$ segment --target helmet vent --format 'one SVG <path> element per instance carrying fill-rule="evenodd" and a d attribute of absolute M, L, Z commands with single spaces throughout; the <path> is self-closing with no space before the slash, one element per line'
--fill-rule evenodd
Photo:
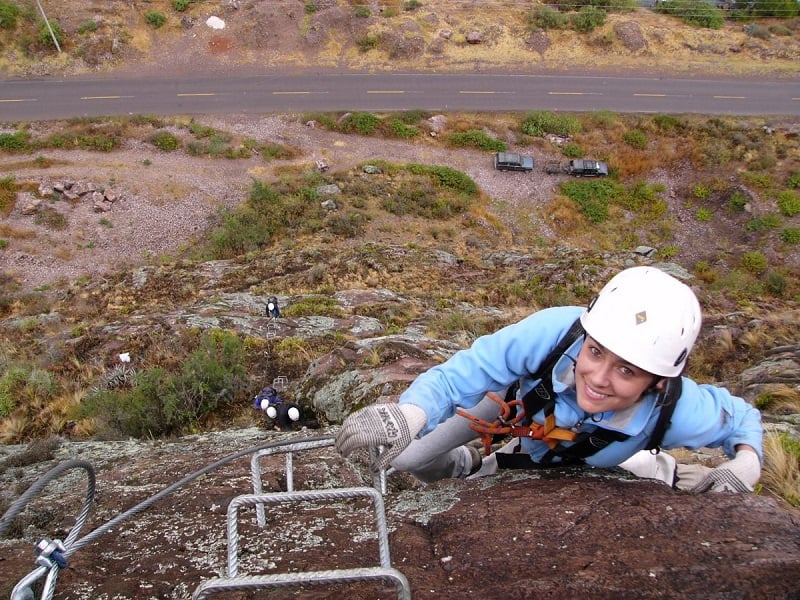
<path fill-rule="evenodd" d="M 672 365 L 676 367 L 684 361 L 688 353 L 688 351 L 685 347 L 681 352 L 676 360 Z"/>

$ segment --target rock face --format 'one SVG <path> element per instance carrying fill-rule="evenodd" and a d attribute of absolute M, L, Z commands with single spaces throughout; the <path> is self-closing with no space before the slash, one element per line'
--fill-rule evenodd
<path fill-rule="evenodd" d="M 610 470 L 512 471 L 477 481 L 445 481 L 421 487 L 402 476 L 390 476 L 385 500 L 392 566 L 407 578 L 413 599 L 570 597 L 625 598 L 796 598 L 800 571 L 800 520 L 769 498 L 734 494 L 693 495 L 675 492 L 656 482 L 630 479 Z M 66 570 L 59 572 L 55 597 L 104 599 L 189 598 L 200 583 L 226 575 L 226 509 L 233 498 L 253 492 L 249 450 L 291 440 L 329 438 L 304 432 L 287 435 L 251 428 L 187 437 L 172 442 L 65 442 L 46 460 L 20 468 L 0 468 L 0 483 L 5 490 L 21 490 L 64 459 L 82 459 L 96 466 L 96 499 Z M 358 498 L 310 505 L 300 503 L 267 505 L 264 529 L 258 528 L 253 508 L 239 511 L 237 573 L 245 575 L 379 566 L 374 516 L 369 503 Z M 86 497 L 86 484 L 74 470 L 49 483 L 14 522 L 1 541 L 0 592 L 8 597 L 15 583 L 34 569 L 32 547 L 41 537 L 65 539 Z M 345 462 L 328 446 L 294 454 L 292 476 L 294 490 L 349 488 L 371 484 L 362 455 Z M 392 584 L 359 582 L 230 593 L 228 598 L 350 598 L 354 600 L 397 597 Z M 216 462 L 220 464 L 149 507 L 81 545 L 81 540 L 173 483 Z M 277 454 L 260 458 L 264 493 L 287 490 L 285 459 Z M 19 447 L 3 447 L 4 466 L 26 449 Z"/>

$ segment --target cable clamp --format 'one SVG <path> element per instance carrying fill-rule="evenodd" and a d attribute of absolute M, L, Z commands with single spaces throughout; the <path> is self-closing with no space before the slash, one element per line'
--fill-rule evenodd
<path fill-rule="evenodd" d="M 62 569 L 67 568 L 67 560 L 64 554 L 66 548 L 61 540 L 57 539 L 50 541 L 46 539 L 41 539 L 36 544 L 34 552 L 37 556 L 36 561 L 36 565 L 48 568 L 53 568 L 53 563 Z"/>

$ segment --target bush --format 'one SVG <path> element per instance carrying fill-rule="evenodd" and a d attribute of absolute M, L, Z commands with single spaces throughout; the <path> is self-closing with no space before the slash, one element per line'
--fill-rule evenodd
<path fill-rule="evenodd" d="M 371 11 L 367 6 L 361 5 L 356 5 L 354 8 L 354 15 L 359 18 L 367 18 L 371 16 Z"/>
<path fill-rule="evenodd" d="M 744 254 L 741 260 L 741 266 L 747 271 L 753 274 L 759 274 L 764 272 L 768 266 L 768 262 L 765 255 L 758 251 L 751 251 Z"/>
<path fill-rule="evenodd" d="M 724 23 L 724 16 L 721 10 L 710 4 L 693 0 L 671 0 L 660 4 L 655 10 L 658 12 L 681 18 L 684 22 L 688 24 L 711 29 L 721 29 Z"/>
<path fill-rule="evenodd" d="M 529 28 L 537 28 L 545 30 L 554 29 L 565 29 L 569 22 L 567 16 L 547 5 L 537 5 L 529 12 L 527 17 Z"/>
<path fill-rule="evenodd" d="M 12 152 L 24 152 L 30 150 L 29 141 L 30 135 L 26 132 L 22 131 L 18 131 L 12 134 L 6 133 L 0 133 L 0 150 Z"/>
<path fill-rule="evenodd" d="M 178 12 L 183 12 L 187 10 L 192 1 L 193 0 L 173 0 L 172 3 L 173 8 Z"/>
<path fill-rule="evenodd" d="M 624 187 L 611 181 L 606 180 L 580 181 L 568 181 L 561 184 L 560 191 L 580 206 L 583 213 L 591 223 L 600 223 L 608 219 L 608 208 L 611 202 L 624 196 Z"/>
<path fill-rule="evenodd" d="M 154 28 L 157 29 L 161 27 L 166 23 L 167 17 L 163 13 L 156 11 L 152 11 L 145 14 L 145 18 L 146 22 Z"/>
<path fill-rule="evenodd" d="M 754 218 L 745 224 L 745 230 L 753 232 L 761 232 L 778 228 L 781 224 L 781 217 L 776 214 L 770 214 Z"/>
<path fill-rule="evenodd" d="M 546 111 L 531 111 L 525 115 L 521 125 L 522 132 L 528 135 L 539 137 L 549 133 L 562 136 L 570 136 L 575 135 L 581 132 L 582 128 L 580 121 L 576 118 L 568 115 L 557 114 Z"/>
<path fill-rule="evenodd" d="M 442 166 L 430 166 L 411 163 L 408 166 L 409 171 L 416 174 L 423 174 L 429 176 L 440 185 L 448 189 L 467 196 L 473 196 L 477 194 L 478 188 L 474 181 L 467 175 L 450 167 Z"/>
<path fill-rule="evenodd" d="M 753 2 L 737 2 L 737 8 L 742 4 L 746 5 L 745 12 L 757 18 L 771 17 L 784 18 L 790 18 L 798 15 L 800 8 L 797 4 L 796 0 L 756 0 Z"/>
<path fill-rule="evenodd" d="M 606 12 L 593 6 L 584 6 L 578 13 L 570 16 L 570 23 L 572 28 L 577 31 L 583 33 L 587 33 L 592 31 L 605 23 L 606 17 Z"/>
<path fill-rule="evenodd" d="M 419 136 L 421 132 L 419 128 L 413 125 L 409 125 L 398 119 L 394 119 L 390 123 L 392 134 L 399 139 L 410 139 Z"/>
<path fill-rule="evenodd" d="M 787 187 L 792 188 L 800 188 L 800 172 L 794 172 L 788 177 L 787 182 Z"/>
<path fill-rule="evenodd" d="M 800 227 L 787 227 L 781 231 L 780 235 L 780 239 L 785 243 L 790 244 L 796 244 L 800 243 Z"/>
<path fill-rule="evenodd" d="M 764 281 L 765 287 L 769 293 L 776 297 L 783 297 L 787 287 L 787 283 L 785 277 L 779 273 L 775 272 L 769 272 L 766 276 Z"/>
<path fill-rule="evenodd" d="M 171 133 L 167 131 L 158 131 L 150 137 L 150 143 L 160 150 L 167 152 L 174 151 L 181 147 L 181 143 L 179 139 Z"/>
<path fill-rule="evenodd" d="M 40 20 L 38 26 L 39 35 L 38 38 L 41 44 L 47 47 L 55 47 L 57 43 L 60 47 L 63 43 L 63 31 L 59 23 L 53 19 L 48 19 L 48 21 Z"/>
<path fill-rule="evenodd" d="M 634 149 L 643 150 L 647 147 L 647 139 L 645 133 L 639 129 L 634 129 L 625 132 L 623 135 L 623 141 Z"/>
<path fill-rule="evenodd" d="M 379 37 L 372 35 L 365 35 L 356 39 L 356 43 L 359 48 L 360 52 L 366 52 L 370 50 L 378 47 L 379 43 Z"/>
<path fill-rule="evenodd" d="M 452 146 L 460 148 L 471 147 L 493 152 L 503 152 L 507 149 L 505 143 L 490 136 L 481 130 L 470 130 L 468 131 L 451 133 L 446 138 L 447 143 Z"/>
<path fill-rule="evenodd" d="M 737 190 L 731 194 L 727 204 L 728 208 L 731 212 L 740 212 L 744 211 L 746 206 L 748 202 L 747 198 L 741 191 Z"/>
<path fill-rule="evenodd" d="M 213 330 L 204 334 L 197 349 L 185 359 L 178 372 L 172 373 L 162 368 L 152 368 L 136 374 L 133 379 L 133 386 L 131 390 L 104 389 L 89 395 L 81 408 L 81 416 L 94 419 L 122 435 L 140 438 L 183 433 L 193 429 L 204 419 L 220 408 L 231 404 L 247 385 L 242 341 L 234 334 L 219 330 Z"/>
<path fill-rule="evenodd" d="M 712 221 L 713 217 L 713 213 L 710 209 L 703 207 L 696 210 L 695 217 L 698 222 L 708 222 Z"/>
<path fill-rule="evenodd" d="M 17 18 L 21 12 L 18 6 L 12 2 L 0 1 L 0 28 L 2 29 L 11 30 L 16 28 L 17 22 Z"/>
<path fill-rule="evenodd" d="M 356 112 L 348 114 L 342 121 L 341 124 L 342 131 L 350 133 L 357 132 L 362 135 L 370 135 L 374 133 L 381 121 L 379 117 L 371 113 L 365 112 Z"/>
<path fill-rule="evenodd" d="M 579 145 L 574 143 L 567 143 L 562 148 L 562 154 L 566 157 L 575 159 L 583 157 L 585 153 L 583 148 Z"/>
<path fill-rule="evenodd" d="M 793 217 L 800 214 L 800 196 L 798 193 L 791 190 L 784 190 L 778 194 L 778 206 L 781 213 L 787 217 Z"/>

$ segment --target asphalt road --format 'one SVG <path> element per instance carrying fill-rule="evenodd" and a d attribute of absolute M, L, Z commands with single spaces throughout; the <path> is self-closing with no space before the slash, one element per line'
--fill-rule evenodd
<path fill-rule="evenodd" d="M 744 115 L 800 115 L 800 82 L 793 80 L 749 80 L 640 78 L 556 75 L 432 74 L 393 73 L 389 74 L 309 74 L 135 79 L 85 78 L 0 81 L 0 121 L 7 122 L 88 116 L 137 114 L 173 115 L 177 114 L 301 112 L 346 110 L 353 111 L 390 111 L 412 109 L 432 111 L 523 111 L 536 109 L 570 111 L 608 110 L 627 113 L 644 113 Z"/>

